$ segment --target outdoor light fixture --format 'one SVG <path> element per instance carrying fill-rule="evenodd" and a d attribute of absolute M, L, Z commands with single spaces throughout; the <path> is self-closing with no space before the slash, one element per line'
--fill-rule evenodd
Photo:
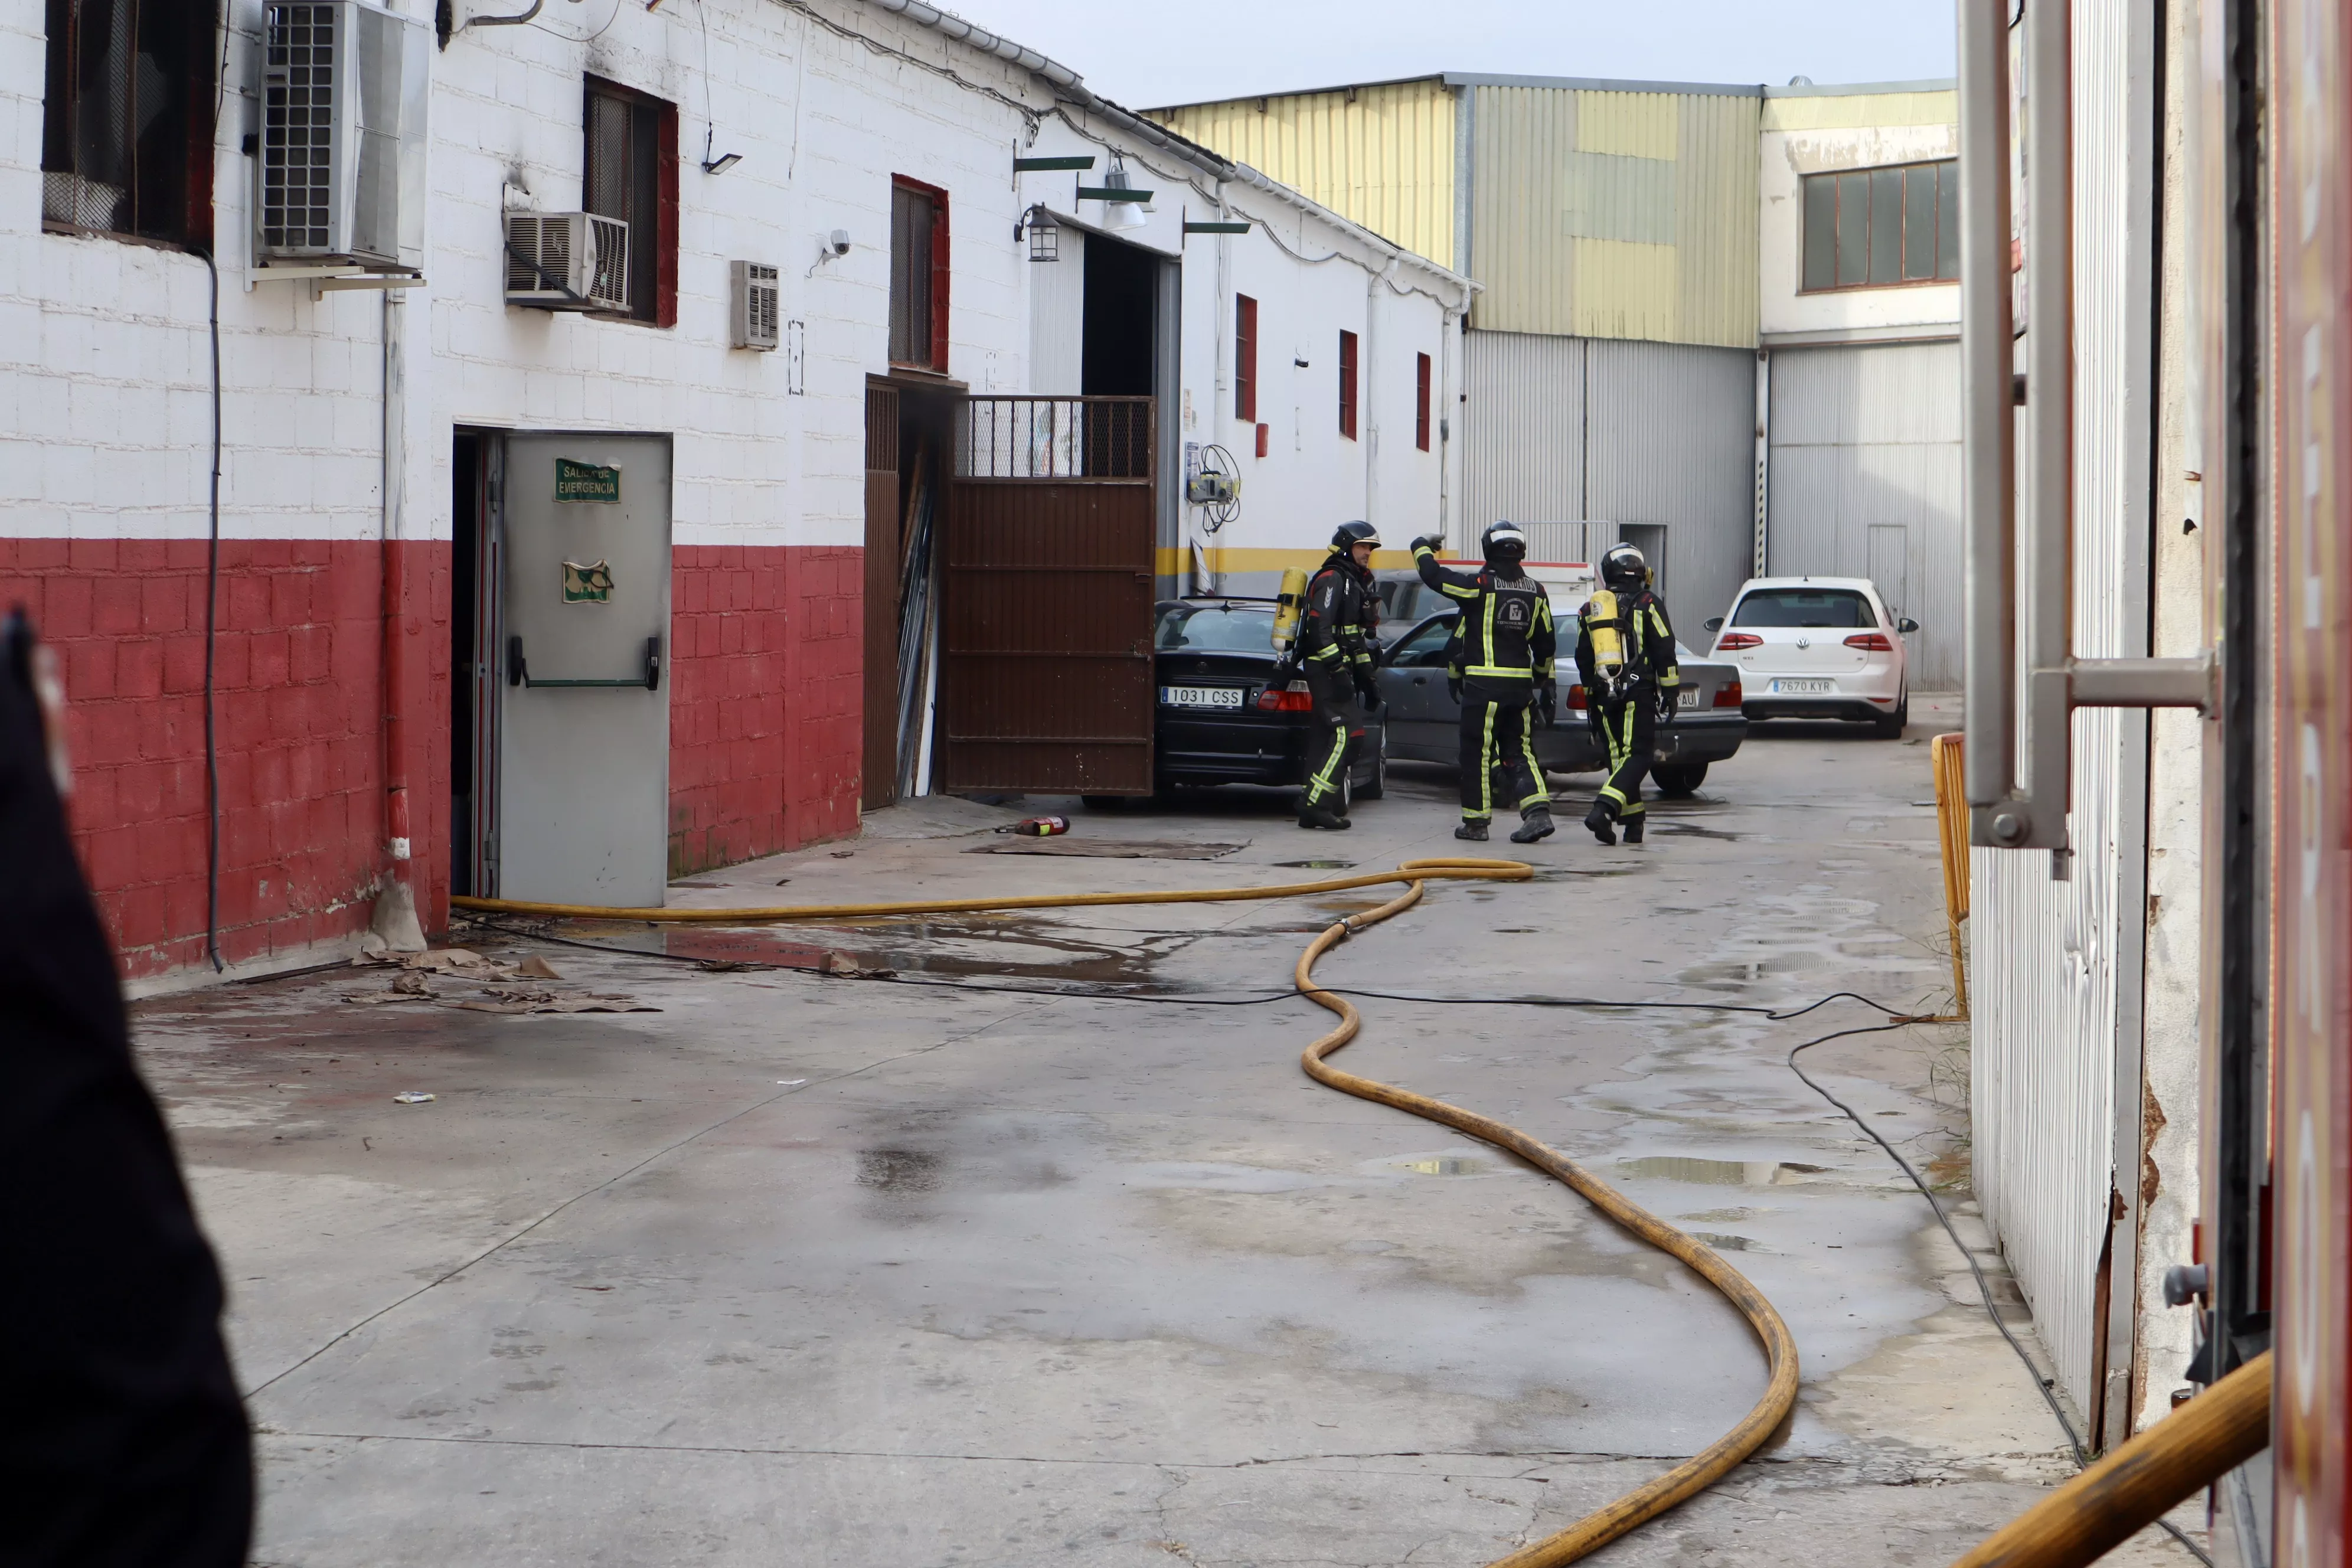
<path fill-rule="evenodd" d="M 1121 156 L 1114 153 L 1112 165 L 1105 177 L 1106 189 L 1096 194 L 1108 206 L 1107 222 L 1111 227 L 1130 229 L 1147 226 L 1148 219 L 1140 206 L 1151 199 L 1152 193 L 1133 191 Z"/>
<path fill-rule="evenodd" d="M 741 154 L 732 153 L 713 157 L 713 141 L 715 134 L 715 124 L 706 127 L 706 151 L 700 166 L 705 174 L 713 175 L 724 173 L 741 160 Z"/>
<path fill-rule="evenodd" d="M 1058 260 L 1058 228 L 1041 205 L 1030 210 L 1028 226 L 1029 258 L 1032 262 L 1055 262 Z"/>

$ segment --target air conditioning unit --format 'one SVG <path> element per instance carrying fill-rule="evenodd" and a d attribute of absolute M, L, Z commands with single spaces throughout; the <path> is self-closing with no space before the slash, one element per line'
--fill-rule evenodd
<path fill-rule="evenodd" d="M 255 257 L 257 263 L 331 262 L 413 270 L 423 266 L 431 35 L 425 22 L 358 0 L 274 0 L 265 7 L 260 128 L 256 152 Z"/>
<path fill-rule="evenodd" d="M 730 346 L 772 352 L 779 346 L 781 291 L 777 267 L 736 259 L 730 262 Z"/>
<path fill-rule="evenodd" d="M 629 226 L 625 221 L 589 213 L 541 213 L 510 210 L 504 214 L 506 255 L 505 294 L 507 303 L 554 310 L 626 311 L 630 307 Z"/>

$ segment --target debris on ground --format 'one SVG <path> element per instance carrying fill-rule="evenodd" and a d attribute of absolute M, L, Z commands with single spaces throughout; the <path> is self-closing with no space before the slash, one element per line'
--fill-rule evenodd
<path fill-rule="evenodd" d="M 420 1104 L 433 1101 L 437 1098 L 434 1093 L 415 1091 L 403 1091 L 392 1097 L 396 1104 Z"/>
<path fill-rule="evenodd" d="M 847 849 L 837 849 L 830 852 L 831 858 L 845 858 L 853 857 L 856 851 Z"/>
<path fill-rule="evenodd" d="M 831 977 L 870 979 L 888 979 L 897 977 L 898 972 L 892 968 L 863 965 L 848 953 L 836 950 L 830 950 L 824 954 L 815 966 L 815 973 Z"/>
<path fill-rule="evenodd" d="M 485 990 L 484 995 L 494 999 L 461 1001 L 455 1005 L 465 1010 L 499 1014 L 657 1012 L 661 1009 L 624 994 L 588 994 L 564 996 L 547 990 L 493 992 Z"/>
<path fill-rule="evenodd" d="M 516 974 L 526 977 L 543 979 L 559 979 L 563 978 L 542 956 L 534 954 L 525 957 L 516 967 Z"/>
<path fill-rule="evenodd" d="M 415 1001 L 438 1002 L 467 1010 L 502 1014 L 653 1012 L 661 1010 L 625 994 L 604 993 L 564 994 L 520 984 L 528 980 L 559 980 L 564 977 L 542 957 L 532 953 L 516 963 L 491 958 L 461 947 L 403 955 L 363 955 L 352 962 L 358 966 L 397 966 L 401 971 L 383 991 L 342 993 L 346 1004 L 374 1005 Z M 436 988 L 435 977 L 477 982 L 480 1001 Z"/>
<path fill-rule="evenodd" d="M 1218 858 L 1245 847 L 1246 844 L 1160 840 L 1115 840 L 1062 837 L 1014 837 L 1004 842 L 979 845 L 966 853 L 1066 856 L 1069 857 L 1199 860 Z"/>

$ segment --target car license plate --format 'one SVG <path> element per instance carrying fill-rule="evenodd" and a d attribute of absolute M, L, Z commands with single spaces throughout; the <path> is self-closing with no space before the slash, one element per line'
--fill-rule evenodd
<path fill-rule="evenodd" d="M 1774 692 L 1781 694 L 1828 694 L 1833 689 L 1832 682 L 1825 679 L 1778 679 L 1773 683 Z"/>
<path fill-rule="evenodd" d="M 1168 706 L 1238 709 L 1243 706 L 1244 692 L 1241 689 L 1188 686 L 1171 686 L 1161 688 L 1161 702 Z"/>
<path fill-rule="evenodd" d="M 1680 689 L 1677 700 L 1677 707 L 1681 709 L 1695 709 L 1700 706 L 1700 692 L 1695 689 Z"/>

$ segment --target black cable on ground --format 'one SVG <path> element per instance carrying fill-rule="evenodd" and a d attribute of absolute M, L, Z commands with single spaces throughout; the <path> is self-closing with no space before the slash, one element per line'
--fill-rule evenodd
<path fill-rule="evenodd" d="M 1799 1052 L 1848 1036 L 1883 1032 L 1908 1026 L 1901 1022 L 1835 1032 L 1791 1047 L 1787 1063 L 1801 1080 L 1846 1116 L 1885 1152 L 1928 1202 L 1937 1220 L 1969 1265 L 1990 1321 L 2027 1370 L 2032 1380 L 2067 1438 L 2079 1469 L 2087 1467 L 2091 1460 L 2085 1445 L 2053 1391 L 2001 1315 L 1988 1278 L 1974 1251 L 1964 1242 L 1939 1198 L 1904 1155 L 1852 1107 L 1827 1089 L 1798 1064 Z M 2158 1525 L 2209 1568 L 2215 1568 L 2214 1559 L 2169 1521 L 2158 1519 Z"/>

